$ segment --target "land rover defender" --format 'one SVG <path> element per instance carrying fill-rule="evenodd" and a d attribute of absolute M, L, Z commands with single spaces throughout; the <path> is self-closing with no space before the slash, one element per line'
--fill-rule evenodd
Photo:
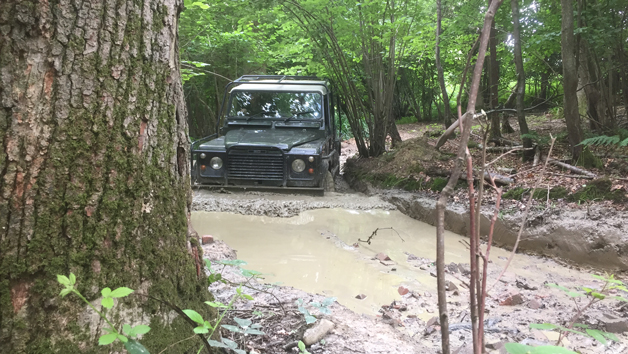
<path fill-rule="evenodd" d="M 192 165 L 192 182 L 197 185 L 224 187 L 304 189 L 326 191 L 334 191 L 334 178 L 339 172 L 340 140 L 338 134 L 339 125 L 335 118 L 333 97 L 328 83 L 315 77 L 293 76 L 256 76 L 246 75 L 226 85 L 218 126 L 224 121 L 217 134 L 195 141 L 191 147 Z"/>

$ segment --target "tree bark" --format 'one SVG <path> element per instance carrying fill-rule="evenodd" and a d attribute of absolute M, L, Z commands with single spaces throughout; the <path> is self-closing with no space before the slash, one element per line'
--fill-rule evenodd
<path fill-rule="evenodd" d="M 103 353 L 121 348 L 97 345 L 97 338 L 102 334 L 103 322 L 75 296 L 60 298 L 56 275 L 73 273 L 78 277 L 77 289 L 98 307 L 101 288 L 126 286 L 146 294 L 209 314 L 202 302 L 211 296 L 198 278 L 201 273 L 197 236 L 188 226 L 191 199 L 186 111 L 180 78 L 177 42 L 177 21 L 183 6 L 182 0 L 147 0 L 142 3 L 112 0 L 68 1 L 5 0 L 0 3 L 0 136 L 3 141 L 0 164 L 0 348 L 7 353 Z M 152 329 L 141 341 L 149 350 L 155 351 L 191 334 L 193 329 L 180 318 L 172 319 L 172 310 L 140 296 L 132 296 L 117 304 L 109 314 L 118 321 L 148 324 Z"/>
<path fill-rule="evenodd" d="M 578 79 L 576 58 L 575 56 L 576 50 L 574 34 L 574 29 L 573 6 L 572 0 L 561 0 L 562 25 L 561 28 L 561 51 L 563 66 L 564 113 L 572 158 L 576 162 L 582 152 L 582 146 L 578 145 L 582 140 L 582 132 L 578 107 L 577 95 L 576 95 Z"/>
<path fill-rule="evenodd" d="M 517 117 L 521 135 L 529 134 L 529 129 L 526 121 L 524 109 L 525 88 L 526 82 L 522 55 L 520 35 L 519 13 L 518 0 L 511 0 L 511 6 L 513 21 L 514 58 L 517 75 L 516 102 Z M 534 157 L 534 150 L 532 150 L 532 140 L 529 138 L 522 138 L 524 147 L 523 158 L 524 161 L 531 161 Z"/>
<path fill-rule="evenodd" d="M 441 0 L 437 0 L 437 26 L 435 38 L 435 63 L 437 68 L 438 78 L 442 94 L 443 101 L 444 105 L 444 119 L 445 129 L 451 125 L 451 111 L 449 99 L 445 84 L 443 68 L 442 67 L 440 55 L 440 35 L 442 32 L 441 23 L 442 21 Z"/>
<path fill-rule="evenodd" d="M 488 67 L 488 85 L 489 105 L 491 111 L 497 108 L 499 104 L 499 63 L 497 59 L 497 32 L 495 26 L 495 19 L 491 24 L 490 39 L 489 43 L 490 51 Z M 489 118 L 491 123 L 490 137 L 494 139 L 501 137 L 500 124 L 500 114 L 497 112 L 489 114 Z M 491 2 L 496 0 L 489 0 L 489 7 Z"/>

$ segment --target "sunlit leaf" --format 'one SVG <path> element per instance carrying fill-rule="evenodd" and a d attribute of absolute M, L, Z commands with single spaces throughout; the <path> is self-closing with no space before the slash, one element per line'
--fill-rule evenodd
<path fill-rule="evenodd" d="M 70 279 L 67 277 L 63 275 L 57 275 L 57 280 L 60 284 L 65 285 L 71 285 Z"/>
<path fill-rule="evenodd" d="M 204 323 L 202 316 L 197 312 L 193 310 L 190 309 L 187 309 L 183 310 L 184 315 L 185 314 L 192 320 L 197 323 L 202 324 Z"/>
<path fill-rule="evenodd" d="M 608 342 L 604 336 L 601 331 L 592 329 L 586 329 L 586 333 L 588 334 L 603 345 L 607 345 Z"/>
<path fill-rule="evenodd" d="M 112 291 L 110 295 L 113 298 L 120 298 L 125 297 L 132 293 L 134 290 L 131 289 L 126 287 L 121 287 Z"/>
<path fill-rule="evenodd" d="M 109 309 L 113 308 L 114 302 L 113 298 L 109 297 L 106 297 L 101 300 L 101 305 L 106 308 Z"/>
<path fill-rule="evenodd" d="M 116 333 L 111 333 L 101 336 L 99 339 L 99 345 L 106 345 L 110 344 L 115 341 L 118 337 L 118 334 Z"/>
<path fill-rule="evenodd" d="M 140 343 L 136 340 L 130 339 L 124 344 L 125 348 L 129 353 L 130 354 L 150 354 L 148 350 Z"/>

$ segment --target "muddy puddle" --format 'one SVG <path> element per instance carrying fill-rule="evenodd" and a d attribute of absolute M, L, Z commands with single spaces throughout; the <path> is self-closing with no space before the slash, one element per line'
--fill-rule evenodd
<path fill-rule="evenodd" d="M 401 298 L 397 288 L 402 285 L 412 291 L 435 293 L 436 279 L 429 274 L 435 270 L 431 260 L 435 259 L 435 227 L 406 216 L 398 211 L 375 210 L 363 211 L 340 209 L 319 209 L 301 212 L 297 217 L 281 218 L 214 212 L 194 212 L 191 217 L 198 234 L 212 234 L 216 239 L 223 240 L 237 251 L 238 258 L 247 262 L 246 268 L 262 272 L 266 282 L 292 286 L 310 293 L 316 293 L 336 297 L 340 303 L 357 312 L 374 315 L 381 306 Z M 541 272 L 570 276 L 573 271 L 535 257 L 518 255 L 509 269 L 510 274 L 534 279 Z M 466 238 L 446 232 L 446 263 L 469 263 L 469 256 L 465 244 Z M 491 252 L 492 268 L 497 269 L 505 264 L 508 251 L 494 247 Z M 378 228 L 382 229 L 373 238 L 370 245 L 357 239 L 365 240 Z M 374 259 L 378 253 L 385 253 L 391 261 Z M 367 296 L 362 300 L 355 298 L 359 293 Z M 451 280 L 460 287 L 460 283 L 456 278 Z M 422 317 L 432 315 L 425 313 Z M 352 246 L 357 242 L 359 247 Z"/>

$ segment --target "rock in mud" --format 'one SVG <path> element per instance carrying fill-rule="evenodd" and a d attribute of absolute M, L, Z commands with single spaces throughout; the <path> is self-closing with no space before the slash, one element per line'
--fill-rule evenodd
<path fill-rule="evenodd" d="M 498 303 L 502 306 L 513 306 L 522 304 L 524 302 L 521 294 L 517 292 L 513 292 L 506 294 L 506 296 Z"/>
<path fill-rule="evenodd" d="M 214 239 L 212 235 L 203 235 L 202 238 L 202 244 L 204 245 L 209 244 L 214 242 Z"/>
<path fill-rule="evenodd" d="M 628 332 L 628 319 L 624 318 L 620 318 L 616 316 L 608 314 L 605 314 L 601 321 L 605 327 L 607 332 L 614 333 L 621 333 Z"/>
<path fill-rule="evenodd" d="M 322 319 L 313 327 L 305 331 L 303 338 L 303 341 L 306 346 L 310 346 L 313 344 L 318 342 L 334 328 L 334 323 L 326 319 Z"/>
<path fill-rule="evenodd" d="M 408 289 L 402 286 L 401 285 L 398 289 L 398 293 L 403 296 L 404 295 L 406 295 L 409 291 Z"/>
<path fill-rule="evenodd" d="M 378 253 L 376 256 L 377 259 L 381 261 L 391 261 L 391 260 L 389 256 L 383 253 Z"/>
<path fill-rule="evenodd" d="M 364 294 L 360 294 L 354 297 L 357 299 L 358 299 L 362 300 L 366 298 L 367 296 Z"/>
<path fill-rule="evenodd" d="M 534 300 L 530 300 L 527 305 L 528 307 L 528 308 L 536 310 L 542 307 L 542 305 L 539 301 L 532 299 Z"/>

